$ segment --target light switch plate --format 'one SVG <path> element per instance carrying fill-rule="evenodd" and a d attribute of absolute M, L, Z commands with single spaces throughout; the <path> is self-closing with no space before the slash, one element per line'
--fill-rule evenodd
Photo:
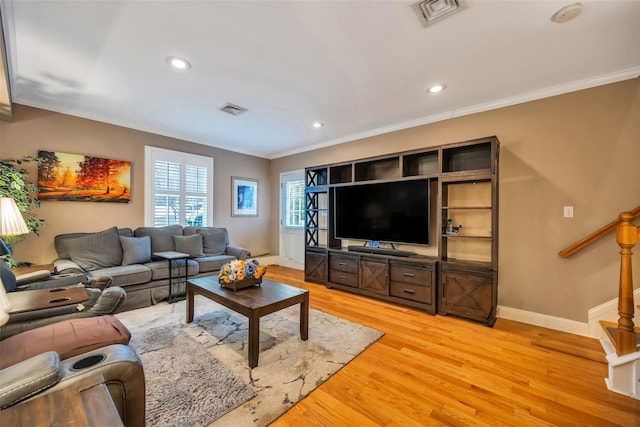
<path fill-rule="evenodd" d="M 573 218 L 573 206 L 564 206 L 564 218 Z"/>

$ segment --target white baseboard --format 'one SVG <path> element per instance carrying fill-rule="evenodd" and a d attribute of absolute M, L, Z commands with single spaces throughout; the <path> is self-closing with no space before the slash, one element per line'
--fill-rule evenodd
<path fill-rule="evenodd" d="M 282 266 L 299 270 L 304 270 L 304 264 L 299 263 L 292 260 L 283 258 L 278 255 L 274 255 L 270 256 L 269 255 L 265 256 L 259 256 L 255 258 L 260 262 L 261 265 L 269 265 L 269 264 Z"/>
<path fill-rule="evenodd" d="M 552 329 L 584 336 L 589 336 L 589 329 L 587 323 L 572 320 L 523 310 L 504 306 L 498 306 L 497 311 L 497 317 L 521 322 Z"/>

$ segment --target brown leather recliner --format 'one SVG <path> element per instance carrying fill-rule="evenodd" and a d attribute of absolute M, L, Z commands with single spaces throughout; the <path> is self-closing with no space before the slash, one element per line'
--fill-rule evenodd
<path fill-rule="evenodd" d="M 118 344 L 96 349 L 61 361 L 57 353 L 52 351 L 42 353 L 6 368 L 0 371 L 0 407 L 3 409 L 16 403 L 51 393 L 67 387 L 74 387 L 81 391 L 102 384 L 106 385 L 124 425 L 128 427 L 141 427 L 145 425 L 145 381 L 142 363 L 132 348 L 126 345 Z"/>
<path fill-rule="evenodd" d="M 112 279 L 103 275 L 99 287 L 97 281 L 89 282 L 86 275 L 52 275 L 47 271 L 38 271 L 17 276 L 10 270 L 4 261 L 0 260 L 0 279 L 3 285 L 3 289 L 11 293 L 18 292 L 72 287 L 77 286 L 84 286 L 88 299 L 81 304 L 62 306 L 11 314 L 5 324 L 0 330 L 0 340 L 4 339 L 25 331 L 69 319 L 100 316 L 115 313 L 125 300 L 126 292 L 120 287 L 105 287 L 101 285 L 110 285 Z M 85 288 L 89 285 L 96 286 L 96 288 Z"/>
<path fill-rule="evenodd" d="M 131 336 L 127 328 L 113 315 L 95 317 L 69 319 L 19 333 L 0 342 L 0 395 L 0 409 L 68 387 L 74 387 L 80 391 L 105 383 L 125 426 L 136 427 L 145 425 L 145 382 L 142 364 L 135 352 L 128 344 Z M 9 320 L 10 305 L 0 276 L 0 327 Z"/>

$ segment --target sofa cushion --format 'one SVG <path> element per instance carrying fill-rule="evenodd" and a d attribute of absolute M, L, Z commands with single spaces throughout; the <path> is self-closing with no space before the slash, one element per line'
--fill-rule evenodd
<path fill-rule="evenodd" d="M 176 252 L 188 253 L 192 257 L 204 257 L 203 246 L 203 240 L 202 235 L 199 234 L 189 235 L 190 236 L 177 235 L 173 236 L 175 247 Z"/>
<path fill-rule="evenodd" d="M 203 249 L 206 256 L 225 255 L 227 245 L 229 245 L 227 229 L 225 228 L 209 227 L 185 227 L 184 232 L 185 235 L 196 234 L 201 234 L 203 237 Z"/>
<path fill-rule="evenodd" d="M 120 241 L 123 251 L 123 258 L 122 265 L 125 266 L 133 264 L 142 264 L 151 261 L 151 240 L 149 236 L 137 237 L 128 237 L 120 236 Z"/>
<path fill-rule="evenodd" d="M 144 283 L 149 282 L 152 278 L 151 270 L 143 264 L 133 264 L 125 266 L 116 266 L 93 271 L 91 275 L 109 276 L 112 280 L 111 286 L 118 286 L 125 287 L 129 285 Z"/>
<path fill-rule="evenodd" d="M 60 259 L 70 259 L 69 255 L 66 251 L 66 246 L 63 244 L 66 240 L 79 238 L 95 234 L 95 232 L 80 232 L 76 233 L 68 233 L 64 234 L 56 235 L 54 239 L 54 247 Z M 134 232 L 129 228 L 120 228 L 116 230 L 118 234 L 120 236 L 132 237 Z"/>
<path fill-rule="evenodd" d="M 63 239 L 56 239 L 56 249 L 60 258 L 69 258 L 85 270 L 89 271 L 119 265 L 122 263 L 123 253 L 116 226 L 96 233 L 87 233 L 79 237 L 67 237 Z"/>
<path fill-rule="evenodd" d="M 236 259 L 234 256 L 224 255 L 219 255 L 215 256 L 207 256 L 193 259 L 199 264 L 200 273 L 210 272 L 220 270 L 221 266 Z"/>
<path fill-rule="evenodd" d="M 175 247 L 173 239 L 173 235 L 183 235 L 183 229 L 181 225 L 169 225 L 171 226 L 159 227 L 140 227 L 135 230 L 133 234 L 137 237 L 148 236 L 151 238 L 151 248 L 152 254 L 156 252 L 175 251 Z"/>
<path fill-rule="evenodd" d="M 118 235 L 124 237 L 134 237 L 133 230 L 130 228 L 119 228 L 118 231 Z"/>
<path fill-rule="evenodd" d="M 169 260 L 161 260 L 159 261 L 154 261 L 144 264 L 144 266 L 150 269 L 152 273 L 152 280 L 169 279 Z M 172 278 L 184 278 L 184 260 L 171 260 L 172 268 Z M 196 275 L 200 272 L 198 263 L 193 260 L 187 260 L 188 264 L 188 276 Z"/>

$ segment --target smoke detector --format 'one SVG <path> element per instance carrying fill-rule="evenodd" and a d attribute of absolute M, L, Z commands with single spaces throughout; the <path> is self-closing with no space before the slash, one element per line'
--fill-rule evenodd
<path fill-rule="evenodd" d="M 461 7 L 458 0 L 423 0 L 413 5 L 413 7 L 426 25 L 429 25 L 445 17 L 458 11 Z"/>
<path fill-rule="evenodd" d="M 552 21 L 558 23 L 565 23 L 577 17 L 582 12 L 583 6 L 579 2 L 574 4 L 570 5 L 564 7 L 555 13 L 551 18 Z"/>
<path fill-rule="evenodd" d="M 247 109 L 230 103 L 227 103 L 226 105 L 221 108 L 220 107 L 220 111 L 236 116 L 248 111 Z"/>

